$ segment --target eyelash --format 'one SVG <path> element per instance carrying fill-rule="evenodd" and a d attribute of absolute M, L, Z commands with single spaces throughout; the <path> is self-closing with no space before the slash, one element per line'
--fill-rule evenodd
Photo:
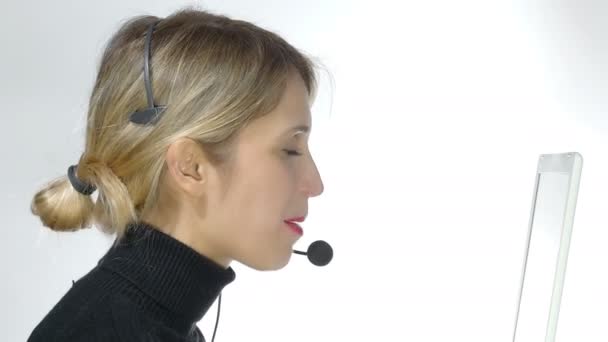
<path fill-rule="evenodd" d="M 284 151 L 285 151 L 287 155 L 292 156 L 298 156 L 303 155 L 295 150 L 289 150 L 285 149 Z"/>

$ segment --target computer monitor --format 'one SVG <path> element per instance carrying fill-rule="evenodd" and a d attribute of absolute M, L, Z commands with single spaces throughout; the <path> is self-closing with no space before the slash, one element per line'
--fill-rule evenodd
<path fill-rule="evenodd" d="M 526 247 L 513 337 L 513 342 L 553 342 L 555 338 L 567 260 L 582 169 L 582 157 L 578 152 L 558 154 L 544 154 L 539 157 Z"/>

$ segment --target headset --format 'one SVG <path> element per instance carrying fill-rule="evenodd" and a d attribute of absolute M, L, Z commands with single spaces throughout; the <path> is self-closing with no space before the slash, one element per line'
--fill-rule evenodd
<path fill-rule="evenodd" d="M 144 78 L 148 107 L 144 109 L 136 111 L 130 114 L 129 119 L 132 123 L 145 126 L 156 124 L 161 118 L 167 107 L 166 105 L 155 105 L 154 103 L 151 80 L 150 79 L 151 75 L 150 66 L 151 44 L 152 34 L 156 26 L 161 21 L 159 20 L 149 25 L 146 33 L 146 37 L 144 49 Z M 306 255 L 311 263 L 317 266 L 325 266 L 333 259 L 333 249 L 328 243 L 322 240 L 318 240 L 310 244 L 306 252 L 294 250 L 293 253 L 301 255 Z M 215 337 L 219 320 L 221 304 L 221 291 L 218 300 L 218 310 L 212 340 L 214 342 Z"/>

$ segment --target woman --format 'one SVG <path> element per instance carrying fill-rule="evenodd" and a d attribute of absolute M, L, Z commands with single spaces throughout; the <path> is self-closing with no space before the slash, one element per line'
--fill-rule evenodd
<path fill-rule="evenodd" d="M 117 234 L 114 245 L 91 271 L 78 280 L 32 332 L 29 341 L 205 341 L 196 325 L 226 285 L 236 278 L 230 264 L 234 260 L 258 270 L 277 270 L 289 263 L 293 245 L 303 233 L 294 221 L 301 222 L 307 215 L 307 199 L 322 194 L 323 184 L 307 145 L 311 124 L 310 106 L 316 91 L 314 63 L 277 35 L 247 22 L 188 8 L 161 19 L 150 16 L 136 17 L 125 23 L 108 43 L 102 58 L 89 106 L 85 149 L 78 163 L 69 167 L 67 175 L 51 182 L 34 196 L 31 210 L 45 226 L 57 231 L 71 231 L 95 225 L 108 234 Z M 97 196 L 95 203 L 91 197 L 96 190 Z"/>

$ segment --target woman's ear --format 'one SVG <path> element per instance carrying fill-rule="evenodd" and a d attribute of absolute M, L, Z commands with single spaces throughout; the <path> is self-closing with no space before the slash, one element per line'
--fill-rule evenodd
<path fill-rule="evenodd" d="M 200 145 L 188 138 L 181 138 L 170 145 L 166 153 L 166 162 L 171 182 L 180 191 L 192 196 L 199 197 L 205 191 L 205 187 L 207 180 L 207 174 L 208 162 L 205 157 Z"/>

